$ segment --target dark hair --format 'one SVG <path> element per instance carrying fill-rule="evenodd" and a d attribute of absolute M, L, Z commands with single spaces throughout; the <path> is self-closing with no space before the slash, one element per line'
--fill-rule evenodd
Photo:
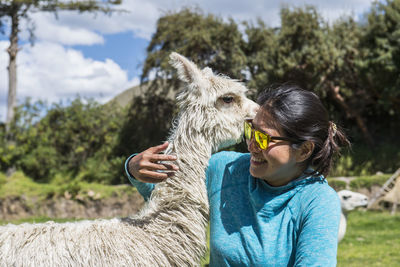
<path fill-rule="evenodd" d="M 275 89 L 270 88 L 262 92 L 257 99 L 258 104 L 272 117 L 267 119 L 269 125 L 277 129 L 283 135 L 300 141 L 294 145 L 302 144 L 305 141 L 310 141 L 314 143 L 314 149 L 312 154 L 305 163 L 304 169 L 309 165 L 313 166 L 315 170 L 314 175 L 317 171 L 325 176 L 329 173 L 332 164 L 334 155 L 339 154 L 341 146 L 349 146 L 350 143 L 343 132 L 336 124 L 329 120 L 328 113 L 319 98 L 315 93 L 302 89 L 296 85 L 284 84 Z"/>

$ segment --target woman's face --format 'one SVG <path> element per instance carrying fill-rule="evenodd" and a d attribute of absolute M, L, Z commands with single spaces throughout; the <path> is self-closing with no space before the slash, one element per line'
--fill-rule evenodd
<path fill-rule="evenodd" d="M 291 143 L 287 141 L 278 140 L 270 142 L 268 148 L 265 150 L 260 149 L 253 137 L 251 140 L 247 140 L 248 149 L 251 155 L 250 166 L 250 172 L 252 176 L 265 180 L 269 184 L 273 186 L 282 186 L 301 175 L 302 171 L 298 163 L 298 151 L 291 147 Z M 273 136 L 282 136 L 278 131 L 278 129 L 272 128 L 265 121 L 271 117 L 264 109 L 260 108 L 256 116 L 252 122 L 254 129 L 263 131 Z"/>

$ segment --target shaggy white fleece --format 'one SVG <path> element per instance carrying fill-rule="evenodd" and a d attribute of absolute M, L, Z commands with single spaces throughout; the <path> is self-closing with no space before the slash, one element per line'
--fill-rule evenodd
<path fill-rule="evenodd" d="M 344 237 L 346 232 L 347 224 L 347 219 L 346 217 L 348 212 L 354 210 L 355 208 L 368 205 L 368 197 L 365 195 L 360 193 L 354 192 L 347 190 L 342 190 L 338 192 L 338 193 L 340 200 L 342 213 L 341 211 L 341 216 L 339 228 L 338 241 L 339 243 Z"/>
<path fill-rule="evenodd" d="M 241 138 L 243 119 L 254 116 L 258 105 L 245 97 L 246 88 L 240 83 L 223 76 L 214 75 L 209 67 L 200 71 L 191 61 L 176 53 L 171 53 L 171 62 L 178 72 L 180 79 L 187 84 L 186 88 L 178 97 L 180 113 L 174 124 L 172 133 L 169 139 L 170 145 L 166 153 L 172 153 L 178 156 L 177 164 L 180 169 L 175 176 L 162 183 L 157 184 L 148 203 L 137 216 L 121 219 L 85 221 L 58 224 L 53 222 L 38 224 L 6 225 L 0 228 L 0 266 L 142 266 L 198 266 L 206 248 L 206 235 L 205 228 L 207 223 L 209 210 L 205 184 L 205 170 L 212 152 L 216 151 L 218 147 L 233 144 Z"/>

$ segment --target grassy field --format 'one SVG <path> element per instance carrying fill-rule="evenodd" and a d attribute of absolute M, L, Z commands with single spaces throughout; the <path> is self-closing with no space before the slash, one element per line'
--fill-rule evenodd
<path fill-rule="evenodd" d="M 396 266 L 400 266 L 400 214 L 392 216 L 386 212 L 366 212 L 356 211 L 348 214 L 348 223 L 346 235 L 342 242 L 339 244 L 338 255 L 338 266 L 347 267 L 361 267 L 388 266 L 392 267 Z"/>

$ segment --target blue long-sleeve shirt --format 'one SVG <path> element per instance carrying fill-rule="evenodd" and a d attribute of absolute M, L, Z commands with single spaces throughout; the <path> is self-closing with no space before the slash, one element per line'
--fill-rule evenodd
<path fill-rule="evenodd" d="M 340 217 L 340 202 L 336 193 L 327 183 L 323 176 L 311 177 L 305 174 L 286 185 L 278 187 L 269 186 L 264 180 L 252 177 L 249 172 L 250 160 L 250 155 L 236 152 L 220 152 L 211 157 L 206 173 L 206 181 L 208 196 L 210 204 L 210 266 L 336 266 L 337 239 Z M 145 199 L 149 198 L 154 185 L 139 182 L 130 176 L 131 182 L 136 186 Z"/>

